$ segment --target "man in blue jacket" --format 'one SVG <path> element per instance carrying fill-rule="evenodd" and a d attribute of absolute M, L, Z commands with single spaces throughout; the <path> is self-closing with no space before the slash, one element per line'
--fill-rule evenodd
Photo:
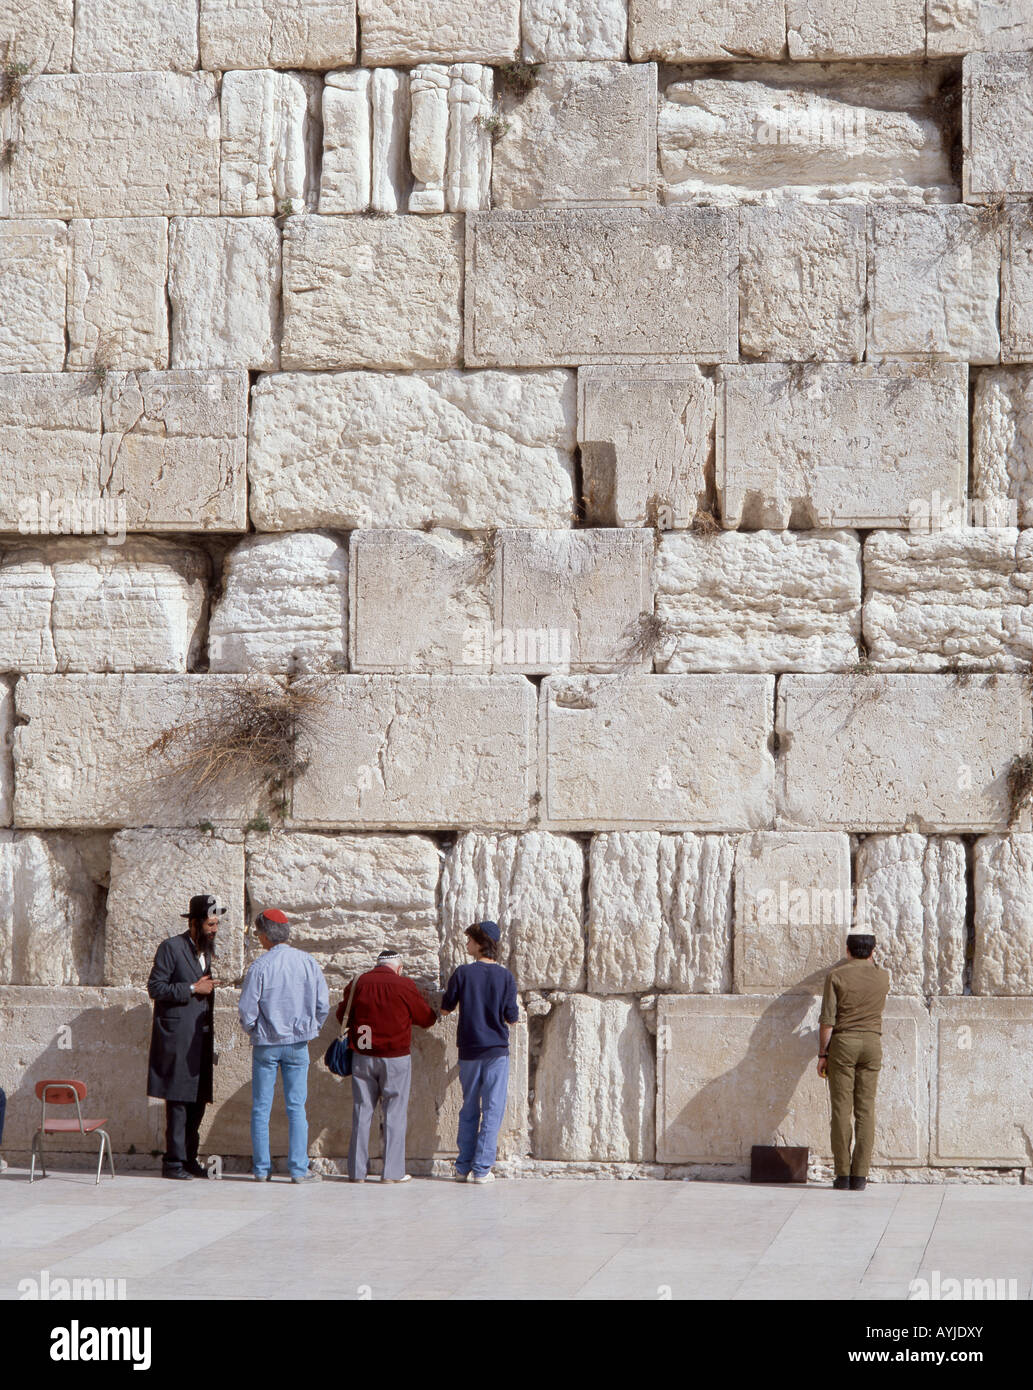
<path fill-rule="evenodd" d="M 321 969 L 311 956 L 286 944 L 290 933 L 287 916 L 279 909 L 268 909 L 257 917 L 254 928 L 265 954 L 249 968 L 242 987 L 238 1007 L 240 1021 L 252 1044 L 252 1097 L 251 1130 L 254 1178 L 260 1182 L 270 1179 L 269 1120 L 278 1069 L 281 1073 L 288 1121 L 288 1168 L 293 1184 L 320 1182 L 319 1174 L 309 1171 L 306 1105 L 310 1040 L 318 1035 L 329 1012 L 329 994 Z"/>

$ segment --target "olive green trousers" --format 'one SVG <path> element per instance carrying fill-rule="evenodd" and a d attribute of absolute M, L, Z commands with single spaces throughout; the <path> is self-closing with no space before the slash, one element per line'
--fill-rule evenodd
<path fill-rule="evenodd" d="M 836 1176 L 868 1177 L 875 1137 L 875 1100 L 882 1059 L 881 1035 L 870 1032 L 834 1033 L 828 1048 L 827 1070 L 831 1105 L 831 1142 Z"/>

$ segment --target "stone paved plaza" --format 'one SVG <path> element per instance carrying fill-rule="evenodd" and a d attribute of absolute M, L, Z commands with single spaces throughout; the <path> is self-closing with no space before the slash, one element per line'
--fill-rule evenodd
<path fill-rule="evenodd" d="M 127 1299 L 225 1298 L 412 1299 L 907 1299 L 912 1279 L 994 1279 L 1004 1294 L 1028 1300 L 1033 1279 L 1033 1189 L 1022 1186 L 874 1184 L 863 1194 L 837 1193 L 826 1187 L 754 1187 L 738 1182 L 515 1180 L 477 1188 L 422 1178 L 384 1192 L 379 1181 L 353 1187 L 339 1179 L 301 1190 L 283 1179 L 259 1185 L 244 1177 L 174 1185 L 152 1176 L 125 1175 L 96 1188 L 89 1173 L 55 1173 L 30 1189 L 25 1172 L 13 1169 L 0 1178 L 0 1299 L 25 1298 L 24 1280 L 91 1279 L 124 1279 Z"/>

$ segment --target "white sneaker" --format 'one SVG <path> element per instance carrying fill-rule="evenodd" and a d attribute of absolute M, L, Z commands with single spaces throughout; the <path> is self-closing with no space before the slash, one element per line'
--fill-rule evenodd
<path fill-rule="evenodd" d="M 389 1179 L 382 1177 L 381 1181 L 385 1183 L 404 1183 L 412 1180 L 412 1175 L 406 1174 L 398 1179 Z"/>
<path fill-rule="evenodd" d="M 482 1175 L 471 1175 L 473 1183 L 481 1185 L 490 1183 L 495 1181 L 495 1176 L 494 1171 L 490 1170 Z"/>

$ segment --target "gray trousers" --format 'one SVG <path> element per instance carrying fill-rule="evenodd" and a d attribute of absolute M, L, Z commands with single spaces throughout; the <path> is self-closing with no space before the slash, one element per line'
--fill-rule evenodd
<path fill-rule="evenodd" d="M 405 1150 L 407 1115 L 411 1078 L 411 1057 L 384 1058 L 367 1055 L 354 1050 L 352 1066 L 352 1127 L 348 1158 L 348 1176 L 353 1179 L 363 1179 L 367 1175 L 370 1125 L 378 1100 L 382 1107 L 384 1142 L 383 1177 L 388 1180 L 401 1178 L 405 1172 Z"/>

